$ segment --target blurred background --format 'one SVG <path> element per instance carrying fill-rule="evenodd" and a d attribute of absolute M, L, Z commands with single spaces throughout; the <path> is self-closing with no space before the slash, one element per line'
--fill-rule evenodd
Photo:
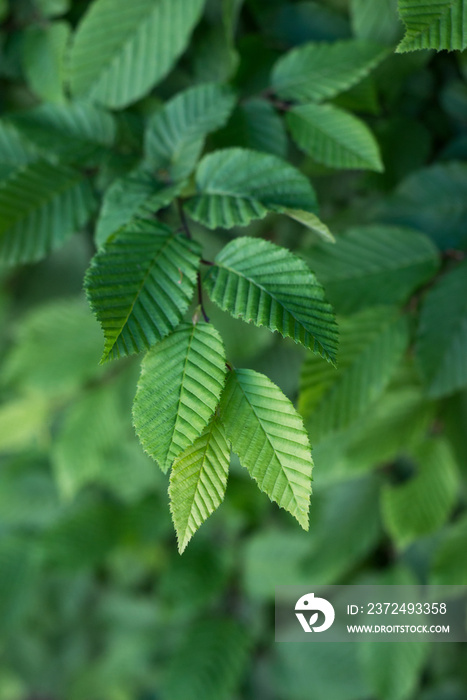
<path fill-rule="evenodd" d="M 0 272 L 0 700 L 467 700 L 467 652 L 463 644 L 274 644 L 274 587 L 282 584 L 439 583 L 467 585 L 467 389 L 434 399 L 427 396 L 413 360 L 412 345 L 399 363 L 388 386 L 363 416 L 316 444 L 310 427 L 315 467 L 309 532 L 302 532 L 290 516 L 272 505 L 233 456 L 225 502 L 200 530 L 180 557 L 168 508 L 167 479 L 141 450 L 131 423 L 131 407 L 139 371 L 139 357 L 99 366 L 104 339 L 82 292 L 83 276 L 94 251 L 95 220 L 42 262 Z M 248 102 L 241 104 L 226 128 L 211 137 L 207 148 L 240 144 L 286 156 L 310 176 L 318 192 L 322 217 L 336 237 L 354 226 L 379 224 L 409 226 L 431 239 L 443 270 L 463 259 L 467 236 L 467 62 L 465 54 L 419 52 L 390 56 L 366 79 L 335 102 L 359 114 L 371 127 L 381 147 L 386 172 L 330 171 L 296 150 L 278 119 L 272 116 L 269 129 L 255 129 L 248 120 Z M 238 65 L 231 82 L 247 100 L 267 88 L 270 68 L 280 53 L 303 42 L 361 36 L 392 46 L 403 33 L 393 2 L 386 0 L 372 13 L 359 1 L 297 2 L 246 0 L 240 13 L 237 41 Z M 89 3 L 61 0 L 0 0 L 0 71 L 2 115 L 21 112 L 45 101 L 59 101 L 53 52 L 41 52 L 79 19 Z M 88 171 L 98 196 L 114 178 L 136 164 L 144 117 L 171 95 L 195 82 L 222 79 L 225 42 L 220 41 L 218 3 L 210 2 L 186 55 L 154 93 L 119 116 L 123 147 L 115 157 Z M 291 341 L 233 319 L 207 303 L 207 313 L 224 338 L 229 362 L 266 373 L 296 403 L 305 352 Z M 276 215 L 249 226 L 248 235 L 261 236 L 302 253 L 312 267 L 317 240 L 303 227 Z M 209 231 L 193 224 L 192 230 L 208 260 L 238 231 Z M 398 299 L 411 324 L 426 288 L 421 284 Z M 0 130 L 0 177 L 9 174 L 9 142 Z M 178 227 L 176 212 L 167 208 L 160 217 Z"/>

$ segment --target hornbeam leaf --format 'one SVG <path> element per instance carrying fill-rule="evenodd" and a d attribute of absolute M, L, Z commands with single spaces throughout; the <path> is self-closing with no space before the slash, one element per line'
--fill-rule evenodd
<path fill-rule="evenodd" d="M 337 348 L 337 329 L 332 308 L 326 300 L 323 289 L 304 261 L 285 249 L 262 239 L 240 237 L 227 244 L 216 257 L 214 265 L 210 267 L 204 279 L 204 284 L 212 300 L 224 310 L 230 312 L 233 316 L 280 333 L 318 353 L 331 362 L 335 360 Z"/>
<path fill-rule="evenodd" d="M 312 213 L 299 210 L 283 208 L 277 210 L 305 226 L 317 236 L 328 243 L 335 243 L 335 239 L 328 227 L 324 222 L 320 220 L 318 216 Z"/>
<path fill-rule="evenodd" d="M 400 52 L 414 51 L 419 49 L 454 50 L 463 51 L 467 46 L 467 0 L 421 0 L 398 0 L 398 8 L 400 16 L 406 28 L 406 34 L 395 51 Z"/>
<path fill-rule="evenodd" d="M 250 369 L 230 371 L 221 400 L 220 416 L 233 449 L 239 457 L 241 463 L 258 483 L 260 489 L 281 507 L 290 512 L 304 529 L 308 530 L 308 516 L 313 464 L 308 437 L 301 418 L 287 397 L 265 376 Z"/>
<path fill-rule="evenodd" d="M 142 97 L 167 74 L 186 47 L 190 35 L 202 12 L 205 0 L 96 0 L 89 7 L 78 27 L 70 53 L 69 78 L 73 95 L 80 97 L 85 96 L 111 108 L 122 108 Z"/>
<path fill-rule="evenodd" d="M 307 261 L 322 283 L 331 302 L 336 308 L 337 313 L 350 314 L 368 306 L 397 304 L 405 301 L 414 290 L 432 277 L 439 267 L 439 254 L 430 239 L 417 231 L 407 228 L 379 225 L 369 225 L 352 229 L 337 238 L 335 246 L 321 245 L 310 248 L 306 255 Z"/>
<path fill-rule="evenodd" d="M 43 161 L 38 161 L 23 166 L 11 174 L 9 178 L 0 184 L 0 262 L 10 265 L 37 261 L 63 243 L 69 236 L 86 223 L 94 205 L 91 187 L 85 176 L 79 172 L 62 166 L 55 166 Z"/>
<path fill-rule="evenodd" d="M 332 42 L 316 42 L 305 44 L 288 52 L 276 62 L 272 74 L 272 87 L 282 99 L 304 102 L 319 102 L 345 91 L 365 77 L 388 53 L 387 49 L 376 44 L 356 39 Z"/>
<path fill-rule="evenodd" d="M 166 472 L 174 460 L 200 436 L 214 413 L 223 387 L 225 374 L 225 356 L 221 338 L 212 325 L 200 322 L 196 324 L 182 323 L 175 331 L 152 348 L 144 358 L 133 409 L 134 425 L 143 447 L 148 454 L 157 461 L 162 471 Z"/>
<path fill-rule="evenodd" d="M 171 178 L 176 180 L 188 176 L 195 166 L 203 147 L 205 138 L 207 134 L 221 127 L 226 123 L 235 103 L 235 96 L 227 87 L 213 83 L 196 86 L 178 94 L 150 119 L 145 140 L 146 161 L 153 168 L 163 168 L 168 171 Z"/>
<path fill-rule="evenodd" d="M 85 288 L 92 308 L 102 326 L 105 337 L 105 345 L 102 362 L 148 349 L 178 325 L 189 305 L 196 281 L 199 253 L 198 245 L 155 221 L 142 220 L 134 222 L 119 231 L 93 259 L 85 280 Z"/>
<path fill-rule="evenodd" d="M 408 332 L 406 319 L 398 315 L 393 309 L 374 307 L 342 321 L 339 325 L 340 339 L 337 370 L 310 355 L 305 360 L 302 372 L 302 390 L 299 402 L 299 409 L 314 440 L 316 444 L 329 433 L 345 428 L 355 420 L 383 393 L 395 371 L 408 344 Z"/>
<path fill-rule="evenodd" d="M 299 147 L 318 162 L 334 168 L 348 169 L 364 168 L 381 172 L 383 168 L 378 145 L 373 135 L 365 123 L 350 113 L 330 105 L 319 105 L 309 104 L 295 107 L 287 113 L 287 123 L 294 139 Z"/>
<path fill-rule="evenodd" d="M 416 355 L 430 397 L 440 397 L 452 393 L 467 386 L 467 262 L 463 262 L 460 266 L 444 275 L 428 293 L 422 306 L 416 344 Z"/>
<path fill-rule="evenodd" d="M 196 174 L 196 183 L 198 195 L 188 201 L 186 207 L 191 217 L 210 228 L 241 226 L 246 226 L 251 220 L 264 218 L 268 212 L 283 207 L 317 213 L 317 202 L 315 193 L 309 181 L 301 172 L 276 156 L 240 148 L 231 148 L 216 151 L 204 157 L 198 167 Z"/>
<path fill-rule="evenodd" d="M 170 499 L 170 506 L 177 534 L 179 550 L 182 553 L 195 532 L 221 503 L 224 497 L 226 487 L 230 457 L 230 446 L 226 437 L 223 427 L 218 418 L 214 417 L 201 436 L 174 462 L 171 472 L 169 491 Z"/>
<path fill-rule="evenodd" d="M 384 522 L 389 533 L 398 545 L 404 547 L 417 538 L 440 529 L 448 518 L 458 498 L 459 486 L 458 470 L 448 443 L 443 439 L 438 438 L 424 441 L 414 451 L 413 456 L 417 465 L 417 473 L 409 480 L 399 485 L 386 485 L 382 492 L 381 509 Z"/>
<path fill-rule="evenodd" d="M 134 218 L 145 218 L 149 214 L 153 214 L 170 204 L 185 188 L 186 180 L 170 185 L 157 180 L 152 173 L 142 168 L 140 168 L 113 182 L 106 191 L 103 198 L 102 205 L 96 227 L 95 240 L 98 246 L 104 245 L 110 236 L 123 226 L 127 224 Z"/>

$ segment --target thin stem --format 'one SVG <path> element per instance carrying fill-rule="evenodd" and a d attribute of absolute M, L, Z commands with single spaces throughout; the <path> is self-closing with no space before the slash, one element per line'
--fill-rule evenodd
<path fill-rule="evenodd" d="M 200 262 L 205 265 L 210 266 L 214 266 L 215 264 L 214 262 L 203 259 L 201 259 Z"/>
<path fill-rule="evenodd" d="M 178 198 L 177 199 L 177 205 L 179 214 L 183 229 L 186 235 L 189 239 L 192 239 L 191 231 L 190 231 L 187 219 L 185 213 L 183 209 L 182 201 Z"/>
<path fill-rule="evenodd" d="M 203 300 L 202 290 L 201 277 L 200 273 L 198 271 L 197 279 L 198 299 L 202 314 L 205 321 L 205 322 L 209 323 L 209 319 L 205 311 Z"/>

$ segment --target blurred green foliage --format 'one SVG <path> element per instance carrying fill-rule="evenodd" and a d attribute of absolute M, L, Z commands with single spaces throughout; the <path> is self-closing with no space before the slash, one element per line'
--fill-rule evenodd
<path fill-rule="evenodd" d="M 275 585 L 385 582 L 467 584 L 467 268 L 467 66 L 465 54 L 428 51 L 393 53 L 405 32 L 393 0 L 238 0 L 118 2 L 103 0 L 0 0 L 0 232 L 2 251 L 0 311 L 0 700 L 467 700 L 467 656 L 462 644 L 274 644 L 273 606 Z M 173 198 L 195 193 L 191 174 L 202 152 L 234 147 L 248 148 L 286 160 L 311 179 L 318 196 L 321 217 L 336 239 L 334 245 L 296 221 L 273 213 L 250 224 L 247 234 L 296 251 L 317 275 L 339 317 L 340 341 L 338 370 L 292 341 L 243 323 L 205 299 L 205 311 L 222 336 L 229 362 L 267 374 L 300 409 L 309 431 L 315 465 L 309 533 L 263 495 L 233 454 L 225 500 L 179 557 L 168 507 L 168 479 L 141 450 L 130 419 L 139 370 L 138 357 L 99 365 L 104 339 L 81 290 L 91 257 L 114 230 L 134 216 L 157 212 L 161 221 L 177 230 L 181 222 Z M 348 84 L 325 86 L 326 105 L 288 108 L 295 95 L 287 80 L 287 62 L 300 61 L 310 42 L 326 42 L 336 63 L 346 40 L 374 41 L 372 68 L 360 75 L 359 60 Z M 105 39 L 151 3 L 159 6 L 152 44 L 134 50 L 127 74 L 94 75 L 109 47 Z M 231 85 L 217 93 L 206 129 L 186 135 L 178 94 L 211 80 Z M 442 16 L 432 33 L 410 34 L 414 1 L 401 0 L 401 15 L 409 31 L 400 48 L 465 48 L 456 32 L 447 33 Z M 340 143 L 316 142 L 316 128 L 327 114 L 345 134 L 344 111 L 359 120 L 366 156 Z M 209 261 L 243 228 L 210 230 L 211 222 L 199 214 L 189 227 Z M 89 11 L 95 26 L 69 50 L 70 38 Z M 37 205 L 57 189 L 46 219 L 37 216 Z M 153 182 L 151 172 L 169 167 L 176 181 Z M 320 80 L 300 86 L 312 101 Z M 174 151 L 157 148 L 169 132 Z M 433 45 L 435 33 L 445 44 Z"/>

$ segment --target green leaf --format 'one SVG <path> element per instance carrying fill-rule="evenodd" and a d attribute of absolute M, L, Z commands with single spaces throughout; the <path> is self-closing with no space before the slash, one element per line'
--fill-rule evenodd
<path fill-rule="evenodd" d="M 123 226 L 129 223 L 132 219 L 145 218 L 156 213 L 161 209 L 169 205 L 182 191 L 186 185 L 186 181 L 182 181 L 173 185 L 169 185 L 156 179 L 150 171 L 142 168 L 138 169 L 119 179 L 114 181 L 104 193 L 101 209 L 96 227 L 95 240 L 99 247 L 104 245 L 110 236 Z"/>
<path fill-rule="evenodd" d="M 199 253 L 198 245 L 156 221 L 134 221 L 118 232 L 93 259 L 85 279 L 85 289 L 92 308 L 102 326 L 106 338 L 102 362 L 138 352 L 149 348 L 175 328 L 180 322 L 190 303 L 196 281 Z"/>
<path fill-rule="evenodd" d="M 399 38 L 401 34 L 401 25 L 397 11 L 397 0 L 363 0 L 351 0 L 351 15 L 353 31 L 357 38 L 393 45 Z"/>
<path fill-rule="evenodd" d="M 4 636 L 26 611 L 28 604 L 33 597 L 33 589 L 37 567 L 37 554 L 35 542 L 31 542 L 31 536 L 27 539 L 12 535 L 0 538 L 0 633 L 3 639 Z"/>
<path fill-rule="evenodd" d="M 166 472 L 173 461 L 201 435 L 213 414 L 223 388 L 225 373 L 225 357 L 221 338 L 213 326 L 205 323 L 183 323 L 170 335 L 157 344 L 144 358 L 133 409 L 134 424 L 144 450 L 157 461 L 162 471 Z"/>
<path fill-rule="evenodd" d="M 281 98 L 288 100 L 320 102 L 345 91 L 365 77 L 387 55 L 387 50 L 379 45 L 357 39 L 330 42 L 315 42 L 302 45 L 288 52 L 277 61 L 272 71 L 272 87 Z"/>
<path fill-rule="evenodd" d="M 100 374 L 105 374 L 104 368 L 98 366 L 100 333 L 99 327 L 84 299 L 69 298 L 47 303 L 33 310 L 25 317 L 21 318 L 13 340 L 14 344 L 2 367 L 2 381 L 24 390 L 37 392 L 52 397 L 72 396 L 80 387 Z"/>
<path fill-rule="evenodd" d="M 71 0 L 34 0 L 40 12 L 46 17 L 52 17 L 64 14 L 68 12 L 71 4 Z"/>
<path fill-rule="evenodd" d="M 431 572 L 429 582 L 434 585 L 450 585 L 467 586 L 467 558 L 464 556 L 467 549 L 467 518 L 465 515 L 442 533 L 440 542 L 435 553 Z"/>
<path fill-rule="evenodd" d="M 458 498 L 459 477 L 457 467 L 448 444 L 440 438 L 423 441 L 412 455 L 415 460 L 417 472 L 410 480 L 399 485 L 388 485 L 384 487 L 381 496 L 381 505 L 383 521 L 390 535 L 400 547 L 404 547 L 419 537 L 436 531 L 446 522 Z"/>
<path fill-rule="evenodd" d="M 467 4 L 465 0 L 426 0 L 422 3 L 418 0 L 398 0 L 398 7 L 400 16 L 406 28 L 406 34 L 396 49 L 398 53 L 423 49 L 450 50 L 458 50 L 463 51 L 467 46 Z"/>
<path fill-rule="evenodd" d="M 204 157 L 198 167 L 196 174 L 196 186 L 199 194 L 187 202 L 186 208 L 192 218 L 212 229 L 220 227 L 246 226 L 251 220 L 264 218 L 269 211 L 273 211 L 278 207 L 301 209 L 315 213 L 317 209 L 316 195 L 309 181 L 301 172 L 275 156 L 238 148 L 232 148 L 217 151 Z"/>
<path fill-rule="evenodd" d="M 467 262 L 463 262 L 455 269 L 442 276 L 428 293 L 422 305 L 415 349 L 418 363 L 430 397 L 445 396 L 465 387 L 467 383 L 467 364 L 465 360 L 467 352 Z"/>
<path fill-rule="evenodd" d="M 308 438 L 301 418 L 287 397 L 267 377 L 252 370 L 230 371 L 221 400 L 220 415 L 234 452 L 239 456 L 241 463 L 257 482 L 259 487 L 273 501 L 293 515 L 304 529 L 308 530 L 308 517 L 313 463 Z"/>
<path fill-rule="evenodd" d="M 35 147 L 22 136 L 14 125 L 7 121 L 0 121 L 0 179 L 5 178 L 13 172 L 19 167 L 38 159 L 39 155 Z"/>
<path fill-rule="evenodd" d="M 369 640 L 365 640 L 361 648 L 363 672 L 372 691 L 369 696 L 386 700 L 406 700 L 412 697 L 417 688 L 422 670 L 425 665 L 430 648 L 428 642 L 418 641 L 391 643 L 373 643 Z"/>
<path fill-rule="evenodd" d="M 105 110 L 88 103 L 75 103 L 67 105 L 44 104 L 38 107 L 19 114 L 12 120 L 17 129 L 49 159 L 55 158 L 63 162 L 71 162 L 84 163 L 88 161 L 99 162 L 107 153 L 114 143 L 116 136 L 116 124 L 112 115 Z"/>
<path fill-rule="evenodd" d="M 2 425 L 2 431 L 0 435 L 0 453 L 20 452 L 37 442 L 47 434 L 47 424 L 49 417 L 47 403 L 42 396 L 35 394 L 22 397 L 0 404 L 0 425 Z"/>
<path fill-rule="evenodd" d="M 307 261 L 325 287 L 326 293 L 338 313 L 350 314 L 368 306 L 397 304 L 405 302 L 412 292 L 432 277 L 439 267 L 439 256 L 435 247 L 428 238 L 414 230 L 381 225 L 369 225 L 351 229 L 345 234 L 338 237 L 335 246 L 321 245 L 310 248 L 306 255 Z"/>
<path fill-rule="evenodd" d="M 420 170 L 410 175 L 400 183 L 395 192 L 388 200 L 380 217 L 386 222 L 417 229 L 429 235 L 442 250 L 466 246 L 467 242 L 467 164 L 459 162 L 450 162 L 437 164 Z"/>
<path fill-rule="evenodd" d="M 66 51 L 71 32 L 71 26 L 66 22 L 54 22 L 44 26 L 32 25 L 24 32 L 23 55 L 23 65 L 26 79 L 31 89 L 38 97 L 51 102 L 63 103 L 66 99 L 64 93 L 65 59 Z"/>
<path fill-rule="evenodd" d="M 209 268 L 203 282 L 212 300 L 233 316 L 280 333 L 285 337 L 289 337 L 331 361 L 335 360 L 337 348 L 337 329 L 332 308 L 325 299 L 323 289 L 305 263 L 289 251 L 262 239 L 240 237 L 227 244 L 215 258 L 215 264 Z"/>
<path fill-rule="evenodd" d="M 171 657 L 163 685 L 163 699 L 170 700 L 230 700 L 234 695 L 248 660 L 250 643 L 248 634 L 234 619 L 208 618 L 194 622 L 184 633 L 180 646 Z"/>
<path fill-rule="evenodd" d="M 273 154 L 286 159 L 288 147 L 288 140 L 283 120 L 278 114 L 270 102 L 259 98 L 253 98 L 241 102 L 234 112 L 226 128 L 218 136 L 215 142 L 222 146 L 237 146 Z"/>
<path fill-rule="evenodd" d="M 90 6 L 77 28 L 70 54 L 69 79 L 73 96 L 86 97 L 112 108 L 123 108 L 143 96 L 167 74 L 186 47 L 191 33 L 200 16 L 204 4 L 204 0 L 136 0 L 130 4 L 125 0 L 95 0 Z"/>
<path fill-rule="evenodd" d="M 287 123 L 293 137 L 299 147 L 316 161 L 333 168 L 348 169 L 364 168 L 381 172 L 383 168 L 378 145 L 373 135 L 365 123 L 353 115 L 338 108 L 330 105 L 319 105 L 310 104 L 296 107 L 287 113 Z"/>
<path fill-rule="evenodd" d="M 7 180 L 0 184 L 0 262 L 9 265 L 37 261 L 59 246 L 78 229 L 85 224 L 94 206 L 92 191 L 88 180 L 83 174 L 63 166 L 54 166 L 43 161 L 39 161 L 24 166 L 12 174 Z"/>
<path fill-rule="evenodd" d="M 317 443 L 330 433 L 345 428 L 358 418 L 384 391 L 394 373 L 408 344 L 408 332 L 406 319 L 398 315 L 393 309 L 374 307 L 342 321 L 339 325 L 340 337 L 337 371 L 330 365 L 326 365 L 310 354 L 306 357 L 302 371 L 302 389 L 299 402 L 300 413 L 304 416 L 313 441 Z"/>
<path fill-rule="evenodd" d="M 225 495 L 230 457 L 230 448 L 223 427 L 218 418 L 213 418 L 200 437 L 174 462 L 171 473 L 169 491 L 171 511 L 177 535 L 179 551 L 181 554 L 196 531 L 221 503 Z"/>
<path fill-rule="evenodd" d="M 207 134 L 224 126 L 228 119 L 235 103 L 235 96 L 227 87 L 212 83 L 196 86 L 178 94 L 153 115 L 149 122 L 145 139 L 146 161 L 151 168 L 167 170 L 172 179 L 176 180 L 185 178 L 190 174 L 199 158 Z"/>

